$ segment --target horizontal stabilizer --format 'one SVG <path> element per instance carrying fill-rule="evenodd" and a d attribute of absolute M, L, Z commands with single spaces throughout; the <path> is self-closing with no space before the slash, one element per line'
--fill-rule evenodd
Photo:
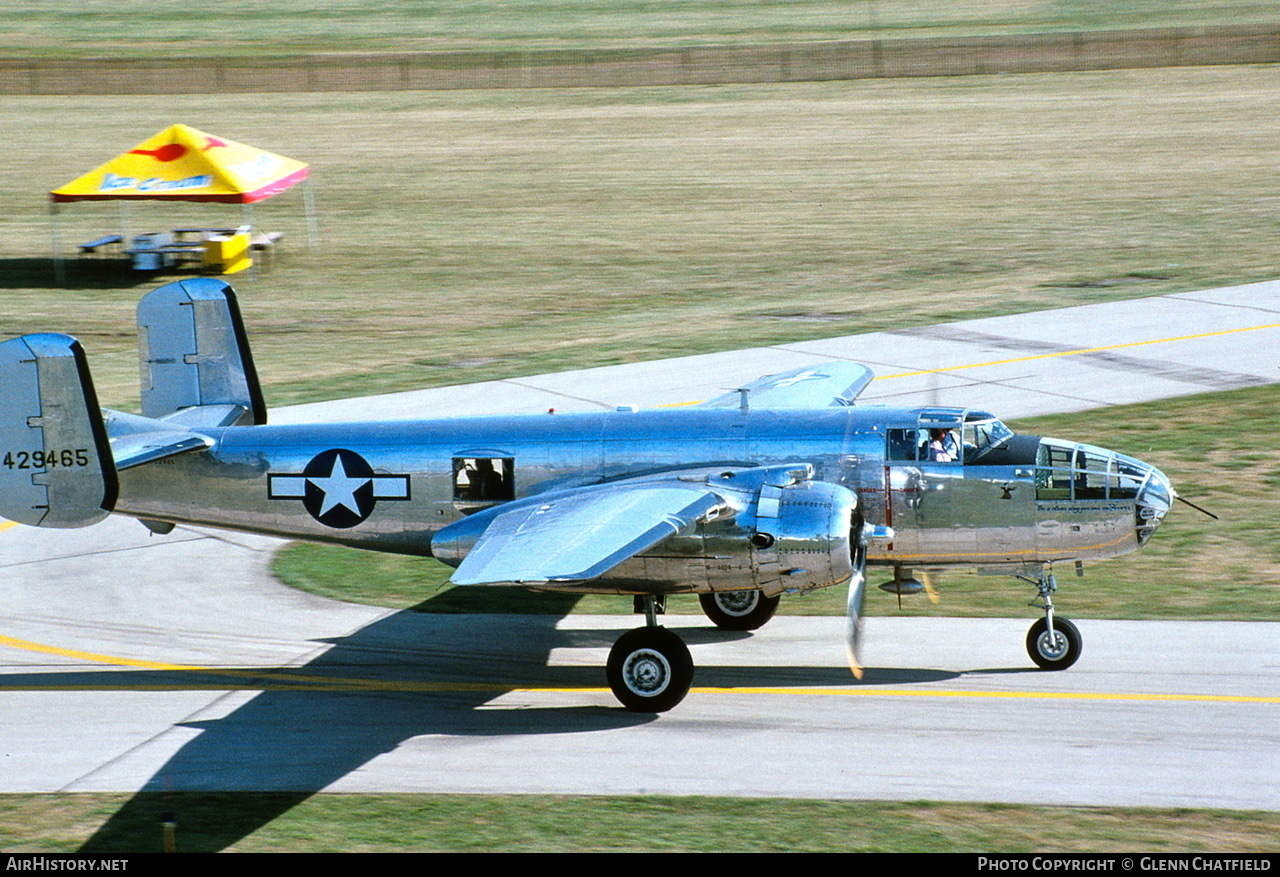
<path fill-rule="evenodd" d="M 760 378 L 735 391 L 704 402 L 701 407 L 717 408 L 742 407 L 753 409 L 815 409 L 851 406 L 862 391 L 874 378 L 874 374 L 867 366 L 845 361 L 834 360 L 817 365 L 806 366 L 781 373 Z"/>
<path fill-rule="evenodd" d="M 210 437 L 174 427 L 170 421 L 159 421 L 126 413 L 109 411 L 104 411 L 111 449 L 117 470 L 122 470 L 145 463 L 187 452 L 206 449 L 214 444 Z"/>
<path fill-rule="evenodd" d="M 723 500 L 704 486 L 665 483 L 615 484 L 580 488 L 509 504 L 466 518 L 440 531 L 432 541 L 433 554 L 446 562 L 461 564 L 451 579 L 455 584 L 534 583 L 584 581 L 597 578 L 629 558 L 698 523 L 721 508 Z"/>
<path fill-rule="evenodd" d="M 55 334 L 34 334 L 0 343 L 0 516 L 34 526 L 65 528 L 87 526 L 105 518 L 116 505 L 118 482 L 105 429 L 83 350 L 73 337 Z"/>
<path fill-rule="evenodd" d="M 235 294 L 230 285 L 216 278 L 193 278 L 170 283 L 151 292 L 140 301 L 137 309 L 142 377 L 142 414 L 155 420 L 180 415 L 182 426 L 195 428 L 231 425 L 225 422 L 228 412 L 238 408 L 233 425 L 254 425 L 266 423 L 267 414 Z"/>

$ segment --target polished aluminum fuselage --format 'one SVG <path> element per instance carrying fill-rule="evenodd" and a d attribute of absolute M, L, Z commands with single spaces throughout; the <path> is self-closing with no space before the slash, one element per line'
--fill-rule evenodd
<path fill-rule="evenodd" d="M 236 427 L 204 430 L 215 442 L 207 451 L 184 454 L 123 471 L 117 511 L 146 520 L 205 525 L 428 556 L 433 533 L 486 505 L 457 496 L 457 460 L 478 458 L 511 460 L 514 499 L 569 488 L 698 469 L 810 464 L 814 481 L 842 486 L 857 496 L 861 523 L 891 527 L 893 539 L 870 544 L 868 562 L 908 567 L 969 566 L 997 570 L 1069 559 L 1095 559 L 1127 553 L 1139 545 L 1140 503 L 1134 498 L 1076 498 L 1038 493 L 1034 464 L 976 465 L 886 460 L 886 430 L 894 424 L 915 425 L 917 410 L 851 406 L 818 411 L 669 409 L 366 423 Z M 281 489 L 324 452 L 342 448 L 365 459 L 376 477 L 390 484 L 360 523 L 338 527 L 321 523 L 295 495 Z"/>

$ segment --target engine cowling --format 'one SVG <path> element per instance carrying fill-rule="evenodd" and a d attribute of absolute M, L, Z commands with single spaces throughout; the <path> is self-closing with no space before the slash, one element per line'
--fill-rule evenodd
<path fill-rule="evenodd" d="M 771 596 L 786 591 L 805 591 L 840 584 L 853 576 L 856 542 L 862 530 L 856 495 L 842 485 L 812 480 L 812 468 L 806 464 L 795 467 L 775 467 L 729 471 L 708 475 L 707 482 L 726 502 L 730 509 L 692 532 L 673 537 L 654 549 L 625 562 L 594 584 L 622 592 L 633 590 L 627 585 L 661 583 L 666 590 L 702 592 L 758 589 Z"/>
<path fill-rule="evenodd" d="M 853 574 L 854 534 L 862 528 L 855 526 L 857 496 L 842 486 L 824 482 L 807 481 L 781 488 L 765 485 L 755 503 L 754 533 L 747 539 L 752 551 L 754 585 L 771 595 L 786 590 L 809 590 L 831 586 L 848 580 Z"/>

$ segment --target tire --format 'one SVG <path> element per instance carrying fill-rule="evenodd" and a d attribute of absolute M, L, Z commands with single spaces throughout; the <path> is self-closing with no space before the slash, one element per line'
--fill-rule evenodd
<path fill-rule="evenodd" d="M 1073 665 L 1081 655 L 1082 643 L 1081 635 L 1075 625 L 1066 618 L 1054 616 L 1054 638 L 1049 638 L 1047 619 L 1041 618 L 1032 625 L 1027 635 L 1026 644 L 1029 656 L 1042 670 L 1063 670 Z"/>
<path fill-rule="evenodd" d="M 619 638 L 611 649 L 606 668 L 606 675 L 611 689 L 622 705 L 631 711 L 653 713 L 668 711 L 682 701 L 693 683 L 693 662 L 687 646 L 677 635 L 662 627 L 644 627 L 629 631 Z"/>
<path fill-rule="evenodd" d="M 758 590 L 743 590 L 739 591 L 723 591 L 700 594 L 699 599 L 705 615 L 720 629 L 738 631 L 748 631 L 760 628 L 773 617 L 780 603 L 780 596 L 768 597 Z"/>

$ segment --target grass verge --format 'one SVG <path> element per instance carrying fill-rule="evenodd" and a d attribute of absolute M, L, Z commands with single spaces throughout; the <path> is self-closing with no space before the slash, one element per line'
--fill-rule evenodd
<path fill-rule="evenodd" d="M 6 851 L 73 852 L 82 848 L 96 856 L 162 851 L 161 814 L 174 813 L 178 851 L 305 852 L 440 851 L 495 852 L 1133 852 L 1273 853 L 1280 814 L 1260 812 L 1107 808 L 1072 808 L 980 804 L 860 802 L 692 797 L 447 796 L 425 795 L 145 793 L 134 797 L 118 794 L 0 795 L 0 844 Z M 128 801 L 131 817 L 104 826 L 113 814 L 123 812 Z"/>

